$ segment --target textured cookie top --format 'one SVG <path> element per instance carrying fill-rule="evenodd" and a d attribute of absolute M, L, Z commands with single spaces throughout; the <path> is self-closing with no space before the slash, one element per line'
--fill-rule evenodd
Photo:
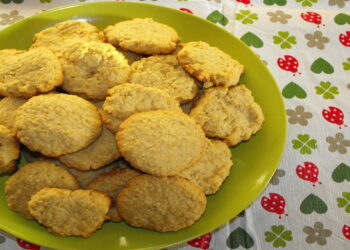
<path fill-rule="evenodd" d="M 104 31 L 108 42 L 112 44 L 120 47 L 125 50 L 137 53 L 150 55 L 159 54 L 168 54 L 175 50 L 177 42 L 180 40 L 176 31 L 172 28 L 164 24 L 159 23 L 150 18 L 136 18 L 131 20 L 123 21 L 107 27 Z"/>
<path fill-rule="evenodd" d="M 227 54 L 219 49 L 208 44 L 204 42 L 198 41 L 200 42 L 191 42 L 184 44 L 183 48 L 178 52 L 177 56 L 179 63 L 183 66 L 186 71 L 195 77 L 199 80 L 203 82 L 210 82 L 217 86 L 219 85 L 227 87 L 235 85 L 238 83 L 240 76 L 243 72 L 243 66 L 237 61 L 233 59 Z"/>
<path fill-rule="evenodd" d="M 56 56 L 47 48 L 36 48 L 9 56 L 7 58 L 0 66 L 0 94 L 6 96 L 29 98 L 37 94 L 48 92 L 62 84 L 63 76 L 61 64 Z"/>
<path fill-rule="evenodd" d="M 108 91 L 108 96 L 105 101 L 103 107 L 102 118 L 108 129 L 115 133 L 118 131 L 120 123 L 126 119 L 131 115 L 138 112 L 142 112 L 152 110 L 171 110 L 180 111 L 179 103 L 165 92 L 156 88 L 146 87 L 136 84 L 123 84 L 117 86 L 113 88 Z"/>
<path fill-rule="evenodd" d="M 198 101 L 195 107 L 191 110 L 190 115 L 192 117 L 201 125 L 207 136 L 222 138 L 226 141 L 229 146 L 234 146 L 243 140 L 247 140 L 256 132 L 261 129 L 264 119 L 262 111 L 259 105 L 255 102 L 250 90 L 243 85 L 229 88 L 219 87 L 210 88 L 205 91 L 203 96 Z"/>
<path fill-rule="evenodd" d="M 65 154 L 75 152 L 84 148 L 96 140 L 101 133 L 102 127 L 99 112 L 95 106 L 82 98 L 76 96 L 65 94 L 48 94 L 34 97 L 29 100 L 17 110 L 15 124 L 17 135 L 21 142 L 33 151 L 38 151 L 45 155 L 55 157 Z"/>
<path fill-rule="evenodd" d="M 28 100 L 26 99 L 11 97 L 6 97 L 0 100 L 0 124 L 4 125 L 5 126 L 11 130 L 14 130 L 15 114 L 16 110 L 21 106 Z"/>
<path fill-rule="evenodd" d="M 186 114 L 174 111 L 159 110 L 157 111 L 151 111 L 134 114 L 127 119 L 120 125 L 120 129 L 116 136 L 117 141 L 117 145 L 122 156 L 134 167 L 144 172 L 160 176 L 166 176 L 177 175 L 180 171 L 193 165 L 199 158 L 203 149 L 205 141 L 205 137 L 201 128 L 197 125 L 195 121 Z"/>
<path fill-rule="evenodd" d="M 0 62 L 1 64 L 8 60 L 8 57 L 24 53 L 25 51 L 25 50 L 9 49 L 2 49 L 4 50 L 0 50 Z"/>
<path fill-rule="evenodd" d="M 195 82 L 195 79 L 186 73 L 176 58 L 176 55 L 163 55 L 158 56 L 151 56 L 140 60 L 132 64 L 131 69 L 132 70 L 129 78 L 129 82 L 134 83 L 140 84 L 144 86 L 153 87 L 161 89 L 165 91 L 172 96 L 181 103 L 189 101 L 197 94 L 198 88 Z"/>
<path fill-rule="evenodd" d="M 90 190 L 71 190 L 45 187 L 35 194 L 34 194 L 28 204 L 31 215 L 40 223 L 47 227 L 49 231 L 60 236 L 81 236 L 86 238 L 102 226 L 111 203 L 110 199 L 106 194 Z"/>
<path fill-rule="evenodd" d="M 145 228 L 161 232 L 177 231 L 190 226 L 201 217 L 204 212 L 206 205 L 206 198 L 200 187 L 182 177 L 157 177 L 149 175 L 142 175 L 133 178 L 127 183 L 127 187 L 121 190 L 117 198 L 117 208 L 122 218 L 130 225 L 137 227 Z"/>
<path fill-rule="evenodd" d="M 188 179 L 197 184 L 202 188 L 206 195 L 214 194 L 220 187 L 228 175 L 229 175 L 232 164 L 231 157 L 231 153 L 228 147 L 224 142 L 217 140 L 208 140 L 207 138 L 205 148 L 199 161 L 193 166 L 182 171 L 179 175 Z"/>
<path fill-rule="evenodd" d="M 16 161 L 19 157 L 19 144 L 16 137 L 14 132 L 10 131 L 6 126 L 0 125 L 0 174 L 12 172 L 16 167 Z"/>
<path fill-rule="evenodd" d="M 130 67 L 125 57 L 110 44 L 99 42 L 87 42 L 77 40 L 77 41 L 69 43 L 62 50 L 61 62 L 64 70 L 64 74 L 63 89 L 72 94 L 78 95 L 84 98 L 95 100 L 102 100 L 106 98 L 107 92 L 108 89 L 118 84 L 125 83 L 130 73 Z"/>
<path fill-rule="evenodd" d="M 32 219 L 28 209 L 28 202 L 33 194 L 45 187 L 55 187 L 71 189 L 76 189 L 80 187 L 76 179 L 64 168 L 57 166 L 54 163 L 45 161 L 39 161 L 27 164 L 21 168 L 6 181 L 5 188 L 5 194 L 6 192 L 8 206 L 13 210 L 19 212 L 24 217 L 28 219 Z"/>

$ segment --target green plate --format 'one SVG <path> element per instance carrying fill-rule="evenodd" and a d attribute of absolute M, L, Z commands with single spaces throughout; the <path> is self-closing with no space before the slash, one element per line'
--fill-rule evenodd
<path fill-rule="evenodd" d="M 245 73 L 240 81 L 251 89 L 256 100 L 262 107 L 266 120 L 262 130 L 248 142 L 243 143 L 232 149 L 234 165 L 229 176 L 219 191 L 214 195 L 208 197 L 208 205 L 204 216 L 192 226 L 179 232 L 167 233 L 161 233 L 129 227 L 124 223 L 105 223 L 103 228 L 87 239 L 75 237 L 59 237 L 48 233 L 46 229 L 34 221 L 25 220 L 7 207 L 3 190 L 0 194 L 0 229 L 30 242 L 57 249 L 82 249 L 86 250 L 107 249 L 129 249 L 158 248 L 165 247 L 189 240 L 200 235 L 213 230 L 231 219 L 253 202 L 266 186 L 278 165 L 283 151 L 286 135 L 286 119 L 284 105 L 278 88 L 272 76 L 264 64 L 246 45 L 226 31 L 211 23 L 196 16 L 172 9 L 148 4 L 117 2 L 95 2 L 66 6 L 46 11 L 22 20 L 5 29 L 0 32 L 0 49 L 9 48 L 26 49 L 31 43 L 31 39 L 35 33 L 58 22 L 69 19 L 84 20 L 96 25 L 102 29 L 108 25 L 127 19 L 138 17 L 151 17 L 158 21 L 169 25 L 175 28 L 184 42 L 202 40 L 218 47 L 245 65 Z M 0 177 L 0 188 L 2 191 L 7 177 Z"/>

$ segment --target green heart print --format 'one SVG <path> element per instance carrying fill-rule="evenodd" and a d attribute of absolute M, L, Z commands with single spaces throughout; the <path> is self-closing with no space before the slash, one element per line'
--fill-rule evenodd
<path fill-rule="evenodd" d="M 317 196 L 313 194 L 310 194 L 303 200 L 300 206 L 300 209 L 302 213 L 306 214 L 310 214 L 315 211 L 316 213 L 321 214 L 326 213 L 328 209 L 328 208 L 324 201 Z"/>
<path fill-rule="evenodd" d="M 229 22 L 227 18 L 221 13 L 218 11 L 216 10 L 214 11 L 208 15 L 206 19 L 214 23 L 219 23 L 224 26 Z"/>
<path fill-rule="evenodd" d="M 293 82 L 289 82 L 284 88 L 283 87 L 282 94 L 285 98 L 290 99 L 294 97 L 296 97 L 300 99 L 305 99 L 307 96 L 307 94 L 304 89 L 297 84 Z"/>
<path fill-rule="evenodd" d="M 311 66 L 311 71 L 314 73 L 319 74 L 323 72 L 327 74 L 332 74 L 334 72 L 334 68 L 333 67 L 329 62 L 324 59 L 320 57 L 313 62 Z"/>
<path fill-rule="evenodd" d="M 270 6 L 275 4 L 279 6 L 282 6 L 286 5 L 287 1 L 288 0 L 264 0 L 264 4 L 265 4 Z"/>
<path fill-rule="evenodd" d="M 258 36 L 251 32 L 247 32 L 240 38 L 243 42 L 249 46 L 253 46 L 255 48 L 259 48 L 263 47 L 264 43 L 263 42 Z"/>
<path fill-rule="evenodd" d="M 243 228 L 239 227 L 238 228 L 231 232 L 231 233 L 228 238 L 226 243 L 229 248 L 234 249 L 238 248 L 241 246 L 246 249 L 247 249 L 251 248 L 254 244 L 254 240 L 252 238 Z"/>
<path fill-rule="evenodd" d="M 335 16 L 334 21 L 336 24 L 341 25 L 350 24 L 350 15 L 343 13 L 339 13 L 339 14 Z"/>
<path fill-rule="evenodd" d="M 334 170 L 332 174 L 332 178 L 334 182 L 340 183 L 346 180 L 349 182 L 350 182 L 350 167 L 347 165 L 343 163 L 339 164 Z"/>

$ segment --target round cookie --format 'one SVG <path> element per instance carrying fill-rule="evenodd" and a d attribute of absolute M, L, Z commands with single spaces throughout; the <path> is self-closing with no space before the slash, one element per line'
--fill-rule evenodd
<path fill-rule="evenodd" d="M 129 77 L 129 82 L 138 84 L 149 87 L 153 87 L 161 89 L 165 91 L 172 96 L 181 103 L 187 102 L 193 99 L 196 95 L 198 91 L 198 88 L 194 79 L 184 71 L 182 67 L 178 62 L 175 55 L 160 55 L 158 56 L 151 56 L 140 60 L 132 64 L 131 69 L 131 73 Z"/>
<path fill-rule="evenodd" d="M 205 210 L 207 201 L 205 195 L 199 186 L 181 177 L 157 177 L 149 175 L 141 175 L 133 178 L 128 182 L 126 188 L 122 189 L 117 197 L 117 207 L 121 217 L 131 226 L 149 229 L 161 232 L 177 231 L 190 226 L 201 217 Z"/>
<path fill-rule="evenodd" d="M 171 110 L 180 111 L 179 103 L 165 92 L 156 88 L 146 87 L 136 84 L 121 84 L 109 90 L 108 95 L 102 109 L 102 119 L 107 128 L 114 133 L 118 131 L 120 123 L 126 119 L 131 115 L 138 112 L 142 112 L 152 110 Z"/>
<path fill-rule="evenodd" d="M 15 55 L 21 54 L 25 52 L 25 50 L 9 49 L 2 49 L 4 50 L 0 50 L 0 64 L 2 64 L 9 59 L 7 58 Z"/>
<path fill-rule="evenodd" d="M 242 141 L 247 140 L 254 134 L 261 129 L 264 120 L 264 116 L 262 110 L 259 105 L 255 102 L 250 90 L 243 85 L 238 85 L 240 86 L 228 88 L 220 87 L 215 87 L 207 89 L 190 112 L 190 116 L 194 118 L 202 127 L 208 137 L 215 137 L 224 139 L 229 146 L 234 146 Z"/>
<path fill-rule="evenodd" d="M 231 157 L 231 153 L 227 145 L 223 142 L 219 140 L 211 140 L 207 139 L 205 148 L 202 154 L 202 156 L 197 163 L 195 163 L 193 167 L 188 168 L 182 171 L 179 175 L 199 185 L 203 190 L 206 195 L 215 194 L 231 171 L 232 164 Z"/>
<path fill-rule="evenodd" d="M 16 137 L 14 132 L 10 131 L 9 129 L 2 125 L 0 125 L 0 175 L 6 173 L 13 172 L 16 168 L 16 162 L 20 155 L 19 146 L 19 144 Z"/>
<path fill-rule="evenodd" d="M 136 18 L 131 20 L 123 21 L 107 27 L 104 31 L 106 37 L 109 43 L 120 47 L 124 50 L 146 55 L 163 54 L 168 54 L 174 51 L 180 39 L 176 31 L 172 28 L 164 24 L 159 23 L 150 18 Z"/>
<path fill-rule="evenodd" d="M 130 72 L 130 67 L 127 61 L 123 55 L 115 49 L 112 45 L 105 43 L 93 41 L 89 42 L 85 41 L 77 41 L 75 42 L 69 43 L 63 48 L 61 57 L 60 57 L 64 72 L 64 79 L 62 88 L 69 93 L 78 95 L 84 98 L 97 101 L 104 100 L 106 97 L 108 89 L 116 85 L 126 82 Z"/>
<path fill-rule="evenodd" d="M 89 184 L 87 188 L 98 191 L 108 193 L 112 198 L 113 204 L 109 211 L 108 215 L 112 221 L 117 222 L 121 221 L 119 214 L 116 207 L 116 202 L 115 200 L 117 195 L 130 179 L 141 174 L 135 170 L 126 168 L 122 169 L 116 168 L 109 172 L 102 174 L 95 179 Z"/>
<path fill-rule="evenodd" d="M 54 187 L 72 189 L 76 189 L 80 187 L 77 181 L 68 171 L 61 167 L 57 166 L 51 162 L 39 161 L 27 164 L 21 168 L 8 179 L 5 185 L 5 193 L 7 197 L 7 203 L 9 208 L 17 212 L 27 219 L 32 219 L 28 209 L 28 202 L 33 194 L 45 187 Z"/>
<path fill-rule="evenodd" d="M 116 135 L 117 145 L 122 156 L 134 167 L 144 172 L 159 176 L 169 176 L 176 175 L 183 170 L 192 166 L 198 161 L 204 148 L 205 142 L 205 137 L 202 130 L 191 117 L 181 112 L 161 110 L 138 113 L 133 115 L 120 124 L 120 129 Z"/>
<path fill-rule="evenodd" d="M 179 62 L 185 70 L 199 80 L 203 82 L 210 82 L 217 86 L 223 86 L 227 87 L 235 85 L 238 83 L 240 76 L 244 71 L 244 67 L 237 61 L 231 58 L 230 56 L 219 49 L 201 41 L 197 42 L 191 42 L 184 44 L 183 48 L 178 52 L 177 57 Z"/>
<path fill-rule="evenodd" d="M 0 94 L 6 96 L 28 98 L 41 93 L 45 93 L 50 91 L 62 84 L 63 76 L 61 63 L 57 57 L 47 48 L 37 48 L 25 51 L 7 57 L 7 59 L 0 66 Z"/>
<path fill-rule="evenodd" d="M 29 100 L 16 111 L 15 126 L 19 140 L 32 151 L 38 151 L 47 156 L 56 157 L 61 155 L 75 152 L 86 147 L 96 140 L 101 133 L 102 129 L 102 124 L 98 110 L 94 105 L 79 97 L 66 94 L 48 94 L 34 97 Z"/>
<path fill-rule="evenodd" d="M 108 216 L 106 215 L 110 206 L 111 202 L 110 198 L 106 194 L 90 190 L 72 190 L 46 187 L 34 194 L 28 204 L 31 215 L 40 223 L 47 227 L 49 231 L 60 236 L 80 236 L 85 238 L 90 237 L 92 233 L 101 228 L 103 223 Z"/>
<path fill-rule="evenodd" d="M 21 106 L 28 100 L 26 99 L 19 98 L 13 97 L 6 97 L 0 100 L 0 124 L 4 125 L 5 126 L 11 130 L 14 130 L 15 114 L 16 110 Z"/>

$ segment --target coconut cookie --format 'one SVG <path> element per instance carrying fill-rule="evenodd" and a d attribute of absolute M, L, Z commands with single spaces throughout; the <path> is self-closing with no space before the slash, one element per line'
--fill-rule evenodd
<path fill-rule="evenodd" d="M 198 92 L 198 88 L 194 79 L 184 71 L 182 67 L 178 62 L 175 55 L 163 55 L 158 56 L 151 56 L 140 60 L 132 64 L 131 69 L 132 70 L 129 78 L 129 82 L 138 84 L 149 87 L 153 87 L 161 89 L 165 91 L 172 96 L 181 103 L 187 102 L 193 99 Z"/>
<path fill-rule="evenodd" d="M 61 60 L 64 72 L 64 80 L 62 88 L 71 94 L 75 94 L 87 99 L 98 101 L 106 99 L 108 89 L 116 85 L 126 82 L 130 72 L 130 67 L 125 57 L 110 44 L 99 42 L 92 42 L 78 41 L 73 43 L 69 43 L 63 49 Z"/>
<path fill-rule="evenodd" d="M 138 113 L 133 115 L 122 123 L 116 137 L 118 149 L 123 157 L 134 167 L 144 172 L 159 176 L 169 176 L 176 175 L 183 170 L 192 166 L 199 160 L 205 143 L 205 137 L 202 130 L 191 117 L 181 112 L 161 110 Z"/>
<path fill-rule="evenodd" d="M 164 24 L 159 23 L 150 18 L 136 18 L 131 20 L 123 21 L 107 27 L 104 31 L 106 37 L 109 43 L 120 47 L 124 50 L 146 55 L 163 54 L 168 54 L 174 51 L 180 39 L 176 31 L 172 28 Z"/>
<path fill-rule="evenodd" d="M 20 155 L 19 148 L 19 144 L 16 137 L 14 132 L 10 131 L 9 129 L 2 125 L 0 125 L 0 175 L 6 173 L 13 172 L 16 168 L 16 162 Z"/>
<path fill-rule="evenodd" d="M 63 77 L 61 64 L 58 58 L 47 48 L 37 48 L 6 57 L 8 58 L 2 62 L 0 66 L 0 94 L 6 96 L 28 98 L 41 93 L 45 93 L 50 91 L 62 84 Z"/>
<path fill-rule="evenodd" d="M 122 84 L 113 88 L 108 91 L 108 95 L 102 109 L 102 119 L 107 128 L 114 133 L 118 131 L 120 123 L 126 119 L 131 115 L 138 112 L 142 112 L 152 110 L 171 110 L 180 111 L 179 103 L 165 92 L 156 88 L 146 87 L 136 84 Z"/>
<path fill-rule="evenodd" d="M 16 110 L 21 106 L 28 100 L 26 99 L 11 97 L 6 97 L 0 100 L 0 124 L 4 125 L 5 126 L 11 130 L 14 130 L 15 114 Z"/>
<path fill-rule="evenodd" d="M 130 179 L 141 174 L 139 172 L 132 169 L 118 169 L 118 168 L 106 173 L 104 173 L 90 183 L 87 188 L 98 191 L 108 193 L 112 199 L 114 203 L 110 209 L 108 214 L 111 220 L 115 222 L 121 221 L 120 217 L 115 204 L 115 200 L 117 195 Z"/>
<path fill-rule="evenodd" d="M 101 133 L 102 129 L 102 125 L 98 109 L 91 103 L 79 97 L 66 94 L 49 94 L 33 97 L 16 111 L 15 126 L 19 140 L 32 151 L 38 151 L 47 156 L 56 157 L 61 155 L 75 152 L 84 148 L 96 140 Z"/>
<path fill-rule="evenodd" d="M 229 175 L 232 164 L 231 157 L 231 153 L 228 147 L 224 142 L 217 140 L 206 140 L 206 145 L 201 157 L 197 163 L 192 167 L 186 169 L 182 171 L 179 175 L 188 179 L 197 184 L 202 188 L 206 195 L 214 194 L 220 187 L 228 175 Z"/>
<path fill-rule="evenodd" d="M 203 82 L 210 82 L 217 86 L 223 86 L 227 87 L 232 86 L 237 84 L 240 78 L 240 75 L 244 72 L 244 67 L 237 61 L 233 59 L 227 54 L 219 49 L 208 44 L 204 42 L 198 41 L 200 42 L 191 42 L 184 44 L 183 48 L 178 52 L 177 57 L 180 63 L 186 71 L 195 77 L 199 80 Z"/>
<path fill-rule="evenodd" d="M 131 226 L 149 229 L 161 232 L 177 231 L 190 226 L 202 216 L 205 210 L 207 201 L 205 195 L 199 186 L 181 177 L 157 177 L 149 175 L 141 175 L 131 179 L 127 184 L 126 188 L 122 189 L 117 197 L 117 207 L 121 217 Z"/>
<path fill-rule="evenodd" d="M 263 113 L 261 107 L 255 102 L 250 90 L 243 85 L 238 85 L 240 86 L 230 88 L 218 87 L 207 89 L 202 97 L 198 101 L 195 107 L 191 110 L 190 115 L 192 117 L 201 125 L 207 136 L 221 138 L 230 146 L 234 146 L 242 141 L 247 140 L 254 134 L 261 129 L 264 119 Z"/>
<path fill-rule="evenodd" d="M 28 202 L 33 194 L 45 187 L 54 187 L 71 189 L 75 189 L 79 188 L 79 184 L 72 174 L 63 168 L 58 166 L 51 162 L 41 161 L 40 161 L 27 164 L 21 168 L 8 179 L 5 185 L 5 191 L 7 198 L 7 203 L 10 208 L 11 209 L 19 213 L 27 219 L 32 219 L 28 209 Z"/>
<path fill-rule="evenodd" d="M 47 227 L 49 231 L 60 236 L 79 236 L 87 238 L 94 232 L 100 228 L 107 217 L 107 213 L 111 203 L 110 198 L 106 194 L 90 190 L 73 190 L 45 187 L 35 194 L 34 194 L 28 204 L 29 210 L 31 214 L 38 222 Z"/>

